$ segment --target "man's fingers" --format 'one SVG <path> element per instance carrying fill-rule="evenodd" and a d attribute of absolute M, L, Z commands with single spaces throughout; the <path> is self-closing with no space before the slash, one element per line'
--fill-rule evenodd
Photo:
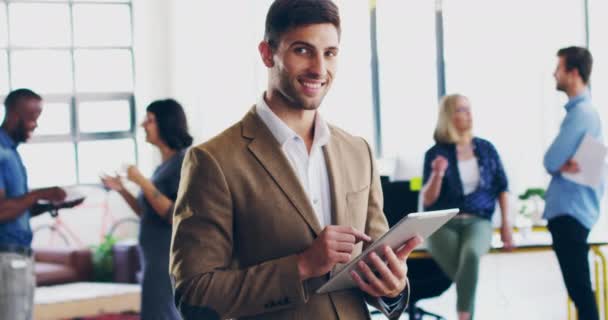
<path fill-rule="evenodd" d="M 375 289 L 375 291 L 380 293 L 389 292 L 389 291 L 385 286 L 384 284 L 378 277 L 364 261 L 360 261 L 358 264 L 358 267 L 362 275 L 365 280 L 371 287 Z"/>
<path fill-rule="evenodd" d="M 354 271 L 351 271 L 351 276 L 360 289 L 365 292 L 371 296 L 376 297 L 380 297 L 381 293 L 379 292 L 364 281 L 358 273 Z"/>
<path fill-rule="evenodd" d="M 337 252 L 330 257 L 330 260 L 334 262 L 335 263 L 339 263 L 344 264 L 349 262 L 351 258 L 351 254 L 347 253 L 339 252 Z"/>
<path fill-rule="evenodd" d="M 391 270 L 383 260 L 375 253 L 371 253 L 370 258 L 372 266 L 376 271 L 375 275 L 379 274 L 379 279 L 382 283 L 382 288 L 386 288 L 389 292 L 399 288 L 399 282 L 401 278 L 397 278 L 397 277 Z"/>
<path fill-rule="evenodd" d="M 389 247 L 385 245 L 384 253 L 385 251 L 385 257 L 387 261 L 388 266 L 393 274 L 398 278 L 401 279 L 406 277 L 406 270 L 404 266 L 404 262 L 398 258 L 394 251 Z"/>
<path fill-rule="evenodd" d="M 418 245 L 422 243 L 423 239 L 419 236 L 418 235 L 408 240 L 403 247 L 402 247 L 396 252 L 396 256 L 397 256 L 399 260 L 405 260 L 410 254 Z"/>
<path fill-rule="evenodd" d="M 335 242 L 332 244 L 332 248 L 337 251 L 340 252 L 347 253 L 351 254 L 354 249 L 355 245 L 354 243 L 340 242 Z"/>
<path fill-rule="evenodd" d="M 368 242 L 372 240 L 369 236 L 362 232 L 352 227 L 348 226 L 333 226 L 333 231 L 340 233 L 351 235 L 355 237 L 355 242 L 364 241 Z"/>
<path fill-rule="evenodd" d="M 334 238 L 332 239 L 338 242 L 344 242 L 354 244 L 357 242 L 355 236 L 351 234 L 337 232 L 330 236 Z"/>

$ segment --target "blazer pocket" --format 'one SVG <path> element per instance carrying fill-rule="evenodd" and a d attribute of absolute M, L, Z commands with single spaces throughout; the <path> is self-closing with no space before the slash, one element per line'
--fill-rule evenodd
<path fill-rule="evenodd" d="M 367 219 L 368 204 L 369 196 L 369 185 L 368 185 L 356 191 L 348 192 L 346 196 L 348 214 L 351 218 L 351 226 L 361 231 L 365 231 L 365 223 Z"/>

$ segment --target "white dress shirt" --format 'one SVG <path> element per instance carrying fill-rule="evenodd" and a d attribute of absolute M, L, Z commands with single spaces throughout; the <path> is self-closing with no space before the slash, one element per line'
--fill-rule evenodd
<path fill-rule="evenodd" d="M 322 229 L 326 226 L 332 224 L 331 217 L 331 198 L 328 172 L 322 147 L 330 141 L 330 129 L 317 110 L 315 120 L 315 129 L 312 148 L 309 155 L 303 139 L 299 136 L 271 110 L 265 101 L 264 93 L 256 105 L 256 112 L 274 136 L 281 146 L 282 150 L 287 157 L 310 201 Z M 390 315 L 409 299 L 409 282 L 407 288 L 408 292 L 407 297 L 402 294 L 398 299 L 390 299 L 388 303 L 384 298 L 378 300 Z"/>
<path fill-rule="evenodd" d="M 256 112 L 268 128 L 279 143 L 303 187 L 314 210 L 319 223 L 322 229 L 326 226 L 332 224 L 331 217 L 331 199 L 329 179 L 325 158 L 322 148 L 330 141 L 330 130 L 327 124 L 322 118 L 318 111 L 316 112 L 314 135 L 312 147 L 309 154 L 303 139 L 275 114 L 266 103 L 263 94 L 256 106 Z"/>

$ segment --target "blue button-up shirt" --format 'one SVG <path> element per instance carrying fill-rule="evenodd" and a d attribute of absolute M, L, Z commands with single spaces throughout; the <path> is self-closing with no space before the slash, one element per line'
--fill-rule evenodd
<path fill-rule="evenodd" d="M 20 156 L 17 151 L 17 145 L 4 129 L 0 128 L 0 190 L 3 190 L 6 198 L 15 198 L 25 195 L 28 191 L 27 178 L 26 171 Z M 29 222 L 30 214 L 27 210 L 17 218 L 13 220 L 5 222 L 0 222 L 0 244 L 14 244 L 28 247 L 31 245 L 32 233 Z"/>
<path fill-rule="evenodd" d="M 545 198 L 545 205 L 544 218 L 549 220 L 558 216 L 569 215 L 573 217 L 588 229 L 592 228 L 599 216 L 599 206 L 604 188 L 604 180 L 598 188 L 593 188 L 576 183 L 564 178 L 559 171 L 562 165 L 575 154 L 577 149 L 585 134 L 589 134 L 603 142 L 601 121 L 597 112 L 592 106 L 589 92 L 585 91 L 582 95 L 571 98 L 565 106 L 567 113 L 562 123 L 558 134 L 546 153 L 544 159 L 544 165 L 546 169 L 552 176 Z"/>

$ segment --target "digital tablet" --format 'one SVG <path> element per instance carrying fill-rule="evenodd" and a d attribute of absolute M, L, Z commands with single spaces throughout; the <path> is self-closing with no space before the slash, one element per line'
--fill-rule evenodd
<path fill-rule="evenodd" d="M 317 293 L 324 293 L 357 287 L 350 273 L 351 270 L 358 272 L 357 264 L 361 259 L 369 264 L 368 257 L 369 253 L 376 252 L 382 259 L 384 255 L 383 250 L 384 245 L 390 246 L 393 250 L 397 250 L 402 246 L 410 239 L 417 235 L 421 236 L 424 239 L 433 233 L 458 213 L 460 209 L 441 210 L 412 213 L 404 217 L 385 234 L 373 243 L 359 255 L 347 264 L 339 271 L 331 276 L 329 280 L 317 290 Z"/>

